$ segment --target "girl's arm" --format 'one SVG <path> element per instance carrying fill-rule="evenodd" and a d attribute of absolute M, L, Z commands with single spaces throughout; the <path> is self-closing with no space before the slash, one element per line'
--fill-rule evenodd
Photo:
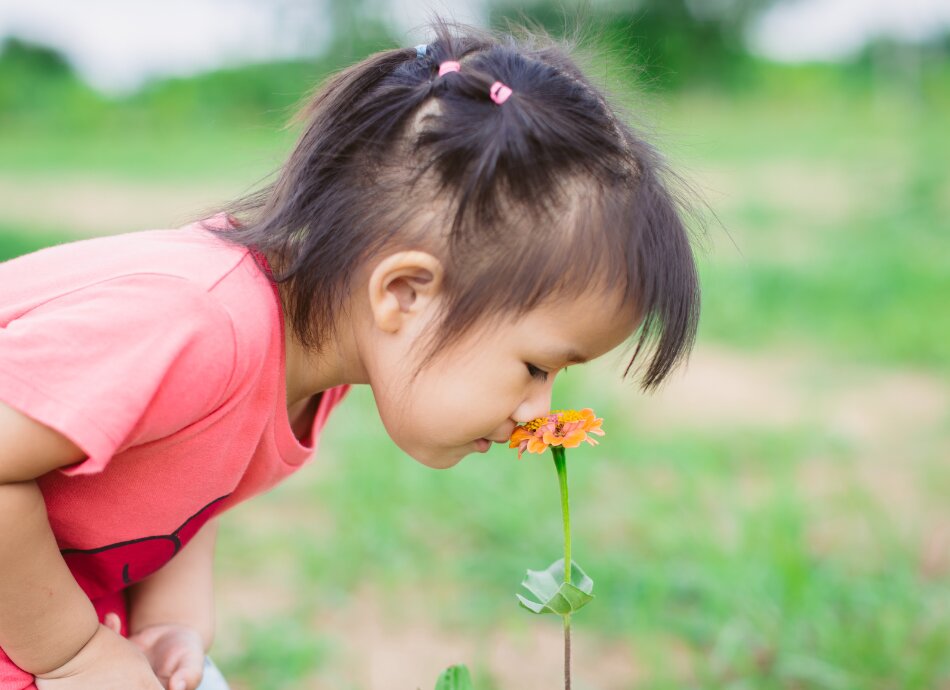
<path fill-rule="evenodd" d="M 96 633 L 99 625 L 98 617 L 91 602 L 73 577 L 60 553 L 48 521 L 44 498 L 35 481 L 0 484 L 0 645 L 15 664 L 33 674 L 45 673 L 58 668 L 76 655 Z"/>
<path fill-rule="evenodd" d="M 99 621 L 93 605 L 73 577 L 61 555 L 49 524 L 44 498 L 34 479 L 52 469 L 70 464 L 84 458 L 84 452 L 62 435 L 0 402 L 0 645 L 17 666 L 34 674 L 43 673 L 56 669 L 76 655 L 97 632 Z"/>
<path fill-rule="evenodd" d="M 129 587 L 129 631 L 132 636 L 149 625 L 162 624 L 185 625 L 195 630 L 201 635 L 206 653 L 210 648 L 214 638 L 213 559 L 217 528 L 217 517 L 209 520 L 175 556 L 157 571 L 145 579 Z"/>

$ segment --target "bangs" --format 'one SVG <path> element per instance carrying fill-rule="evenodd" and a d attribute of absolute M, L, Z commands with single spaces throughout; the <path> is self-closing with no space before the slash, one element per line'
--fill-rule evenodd
<path fill-rule="evenodd" d="M 641 382 L 643 390 L 654 390 L 678 362 L 687 356 L 695 340 L 700 309 L 700 289 L 688 233 L 681 218 L 694 212 L 684 200 L 673 196 L 655 176 L 654 170 L 616 176 L 609 186 L 600 179 L 562 176 L 549 190 L 557 190 L 529 205 L 502 204 L 497 194 L 491 200 L 501 208 L 466 214 L 464 206 L 457 206 L 454 219 L 442 221 L 452 227 L 444 255 L 447 300 L 443 303 L 439 333 L 429 336 L 426 363 L 478 323 L 500 323 L 544 305 L 590 293 L 618 295 L 622 306 L 632 306 L 638 318 L 630 324 L 634 352 L 624 372 L 625 379 L 644 353 L 652 352 Z M 616 319 L 618 315 L 604 313 L 604 319 Z"/>

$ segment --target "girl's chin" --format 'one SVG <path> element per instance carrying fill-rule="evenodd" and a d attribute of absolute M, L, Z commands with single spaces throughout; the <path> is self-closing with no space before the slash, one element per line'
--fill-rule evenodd
<path fill-rule="evenodd" d="M 455 466 L 465 457 L 473 452 L 473 444 L 470 443 L 467 447 L 458 448 L 455 452 L 450 452 L 443 448 L 438 451 L 427 453 L 423 455 L 411 455 L 415 460 L 427 467 L 434 469 L 447 469 Z"/>

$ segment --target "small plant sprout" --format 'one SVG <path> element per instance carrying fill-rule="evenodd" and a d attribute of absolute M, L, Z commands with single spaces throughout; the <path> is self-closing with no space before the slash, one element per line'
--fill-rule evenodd
<path fill-rule="evenodd" d="M 469 672 L 466 666 L 462 665 L 454 665 L 445 670 L 439 678 L 436 685 L 435 690 L 474 690 Z"/>

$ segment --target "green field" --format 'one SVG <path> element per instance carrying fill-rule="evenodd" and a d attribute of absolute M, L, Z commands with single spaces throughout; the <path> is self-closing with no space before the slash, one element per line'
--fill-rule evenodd
<path fill-rule="evenodd" d="M 618 381 L 616 361 L 572 368 L 558 380 L 554 407 L 595 407 L 608 433 L 599 447 L 568 452 L 575 557 L 595 580 L 596 600 L 574 618 L 576 689 L 930 689 L 950 686 L 950 397 L 950 170 L 950 101 L 910 94 L 896 87 L 848 91 L 807 82 L 795 90 L 768 89 L 737 95 L 698 90 L 642 97 L 660 146 L 716 213 L 698 243 L 703 285 L 703 314 L 695 364 L 681 374 L 661 403 Z M 480 690 L 555 687 L 560 677 L 560 620 L 529 616 L 514 599 L 525 568 L 542 568 L 560 555 L 560 515 L 553 461 L 495 448 L 444 473 L 426 469 L 401 453 L 386 436 L 367 388 L 356 388 L 327 427 L 317 458 L 286 483 L 224 517 L 218 550 L 219 630 L 214 656 L 236 690 L 325 687 L 357 690 L 382 677 L 385 687 L 432 688 L 439 668 L 468 663 Z M 171 182 L 249 186 L 277 166 L 293 139 L 266 124 L 213 126 L 130 131 L 89 128 L 82 135 L 43 127 L 0 129 L 0 179 L 19 180 L 21 194 L 43 179 L 98 179 L 105 207 L 111 182 L 150 188 Z M 6 219 L 0 203 L 0 259 L 76 236 L 77 230 L 27 218 L 22 199 L 18 219 Z"/>

